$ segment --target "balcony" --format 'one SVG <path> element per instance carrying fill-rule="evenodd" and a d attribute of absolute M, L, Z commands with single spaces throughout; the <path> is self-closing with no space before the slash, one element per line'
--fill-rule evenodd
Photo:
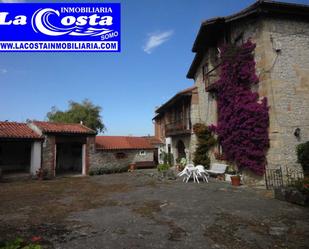
<path fill-rule="evenodd" d="M 188 119 L 183 119 L 175 121 L 165 125 L 165 132 L 166 136 L 171 136 L 187 134 L 191 134 L 192 128 L 191 121 L 188 117 Z"/>

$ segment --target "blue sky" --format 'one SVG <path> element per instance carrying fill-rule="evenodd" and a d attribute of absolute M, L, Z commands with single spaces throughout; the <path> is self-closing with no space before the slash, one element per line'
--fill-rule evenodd
<path fill-rule="evenodd" d="M 107 127 L 107 135 L 142 135 L 153 134 L 153 126 L 152 121 L 155 107 L 161 105 L 178 91 L 191 86 L 194 81 L 186 79 L 186 74 L 194 56 L 191 50 L 193 42 L 202 21 L 209 18 L 231 14 L 244 8 L 254 2 L 253 0 L 153 0 L 127 0 L 123 1 L 103 1 L 107 2 L 121 2 L 122 14 L 122 53 L 2 53 L 0 57 L 0 120 L 23 121 L 28 119 L 46 120 L 46 113 L 54 106 L 60 109 L 66 109 L 69 100 L 80 101 L 86 98 L 101 106 L 103 121 Z M 309 0 L 298 0 L 288 2 L 309 3 Z M 84 1 L 73 2 L 104 2 L 102 1 Z M 39 1 L 43 2 L 61 2 L 59 1 Z M 8 0 L 3 2 L 14 2 Z"/>

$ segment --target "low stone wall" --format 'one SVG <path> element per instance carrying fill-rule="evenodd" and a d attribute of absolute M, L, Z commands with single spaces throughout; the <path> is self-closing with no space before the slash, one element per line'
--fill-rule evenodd
<path fill-rule="evenodd" d="M 95 152 L 91 153 L 90 154 L 90 171 L 103 168 L 111 168 L 109 169 L 116 168 L 124 168 L 129 166 L 129 164 L 137 162 L 146 161 L 153 161 L 154 157 L 154 151 L 152 150 L 142 150 L 146 153 L 143 155 L 140 154 L 141 150 L 110 150 L 112 151 L 104 150 L 96 150 Z"/>

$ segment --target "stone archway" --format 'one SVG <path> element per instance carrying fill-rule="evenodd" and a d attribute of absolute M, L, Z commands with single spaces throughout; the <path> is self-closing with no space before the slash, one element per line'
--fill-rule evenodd
<path fill-rule="evenodd" d="M 184 142 L 181 140 L 180 139 L 177 143 L 176 148 L 177 146 L 177 152 L 178 154 L 177 153 L 178 158 L 186 158 L 185 147 Z"/>

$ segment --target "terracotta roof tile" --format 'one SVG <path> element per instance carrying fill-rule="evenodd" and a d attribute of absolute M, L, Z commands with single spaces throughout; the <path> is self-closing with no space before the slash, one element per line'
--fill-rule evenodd
<path fill-rule="evenodd" d="M 30 128 L 26 123 L 8 122 L 0 122 L 0 138 L 28 139 L 41 139 L 42 137 Z"/>
<path fill-rule="evenodd" d="M 43 133 L 63 133 L 82 134 L 96 134 L 96 131 L 93 130 L 83 125 L 75 123 L 60 123 L 50 122 L 36 121 L 31 122 L 41 129 Z"/>
<path fill-rule="evenodd" d="M 154 149 L 154 147 L 150 144 L 148 140 L 142 137 L 121 136 L 97 136 L 96 139 L 96 148 L 100 150 L 110 150 L 129 149 L 127 150 L 134 149 Z"/>

